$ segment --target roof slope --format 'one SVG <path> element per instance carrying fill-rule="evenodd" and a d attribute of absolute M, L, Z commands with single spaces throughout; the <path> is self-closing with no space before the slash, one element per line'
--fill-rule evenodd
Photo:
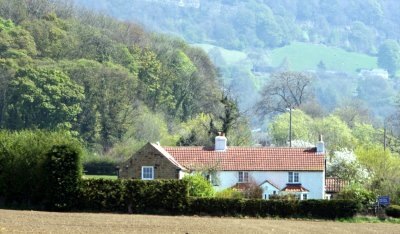
<path fill-rule="evenodd" d="M 165 150 L 181 165 L 189 169 L 197 169 L 200 167 L 213 167 L 219 170 L 230 171 L 237 171 L 241 170 L 246 171 L 286 171 L 290 170 L 299 171 L 324 171 L 324 154 L 317 154 L 315 148 L 287 148 L 265 147 L 229 147 L 226 152 L 215 151 L 211 148 L 197 147 L 164 147 Z"/>

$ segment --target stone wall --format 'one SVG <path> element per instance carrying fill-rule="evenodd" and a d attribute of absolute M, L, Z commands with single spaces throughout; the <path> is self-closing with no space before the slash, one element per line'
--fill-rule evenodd
<path fill-rule="evenodd" d="M 179 179 L 179 168 L 173 164 L 156 149 L 150 144 L 147 144 L 137 152 L 129 159 L 127 161 L 120 165 L 119 178 L 126 178 L 141 179 L 142 166 L 154 166 L 154 179 Z"/>

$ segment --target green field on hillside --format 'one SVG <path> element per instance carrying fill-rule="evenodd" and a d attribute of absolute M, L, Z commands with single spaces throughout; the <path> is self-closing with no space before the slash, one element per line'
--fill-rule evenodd
<path fill-rule="evenodd" d="M 193 44 L 193 46 L 202 48 L 202 49 L 208 53 L 209 53 L 211 49 L 216 48 L 218 48 L 220 51 L 222 55 L 222 56 L 227 64 L 233 64 L 238 62 L 242 60 L 247 58 L 247 54 L 243 52 L 234 50 L 228 50 L 221 47 L 216 46 L 209 44 Z"/>
<path fill-rule="evenodd" d="M 359 53 L 349 52 L 339 48 L 331 47 L 320 44 L 314 44 L 298 42 L 294 42 L 289 45 L 268 51 L 260 50 L 260 53 L 267 53 L 272 66 L 275 67 L 279 66 L 286 57 L 288 61 L 290 69 L 298 71 L 315 70 L 319 62 L 322 60 L 328 70 L 342 71 L 344 72 L 355 73 L 357 69 L 370 69 L 377 68 L 377 58 L 369 55 Z M 225 49 L 221 47 L 217 47 L 209 44 L 195 44 L 193 45 L 203 49 L 207 52 L 216 47 L 220 50 L 222 56 L 227 64 L 230 65 L 242 61 L 247 58 L 246 52 Z"/>
<path fill-rule="evenodd" d="M 269 56 L 271 60 L 272 66 L 279 66 L 285 58 L 287 58 L 291 69 L 300 71 L 309 70 L 314 70 L 317 68 L 317 64 L 321 61 L 325 64 L 327 69 L 354 73 L 358 68 L 369 69 L 377 68 L 377 58 L 363 54 L 345 51 L 345 50 L 339 48 L 324 46 L 326 45 L 295 42 L 287 46 L 275 49 L 269 52 Z"/>

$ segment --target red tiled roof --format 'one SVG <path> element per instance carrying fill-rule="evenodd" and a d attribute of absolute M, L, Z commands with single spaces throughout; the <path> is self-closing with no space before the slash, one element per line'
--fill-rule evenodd
<path fill-rule="evenodd" d="M 309 190 L 305 188 L 300 184 L 287 184 L 287 186 L 280 191 L 289 192 L 309 192 Z"/>
<path fill-rule="evenodd" d="M 189 169 L 197 169 L 203 167 L 214 167 L 219 170 L 230 171 L 286 171 L 290 170 L 297 171 L 324 171 L 324 154 L 317 154 L 315 148 L 288 148 L 266 147 L 230 147 L 224 152 L 202 147 L 164 147 L 165 150 L 182 166 Z"/>
<path fill-rule="evenodd" d="M 341 191 L 347 184 L 348 183 L 344 180 L 339 178 L 331 177 L 325 179 L 325 191 L 327 192 L 336 193 Z"/>

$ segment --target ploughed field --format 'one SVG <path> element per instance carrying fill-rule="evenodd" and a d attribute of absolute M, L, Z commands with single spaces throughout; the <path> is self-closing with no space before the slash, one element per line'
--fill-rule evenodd
<path fill-rule="evenodd" d="M 345 223 L 329 221 L 311 220 L 263 219 L 251 218 L 229 218 L 185 216 L 167 216 L 145 215 L 112 214 L 96 213 L 65 213 L 28 211 L 0 210 L 0 233 L 108 233 L 400 233 L 400 225 L 387 223 Z"/>

